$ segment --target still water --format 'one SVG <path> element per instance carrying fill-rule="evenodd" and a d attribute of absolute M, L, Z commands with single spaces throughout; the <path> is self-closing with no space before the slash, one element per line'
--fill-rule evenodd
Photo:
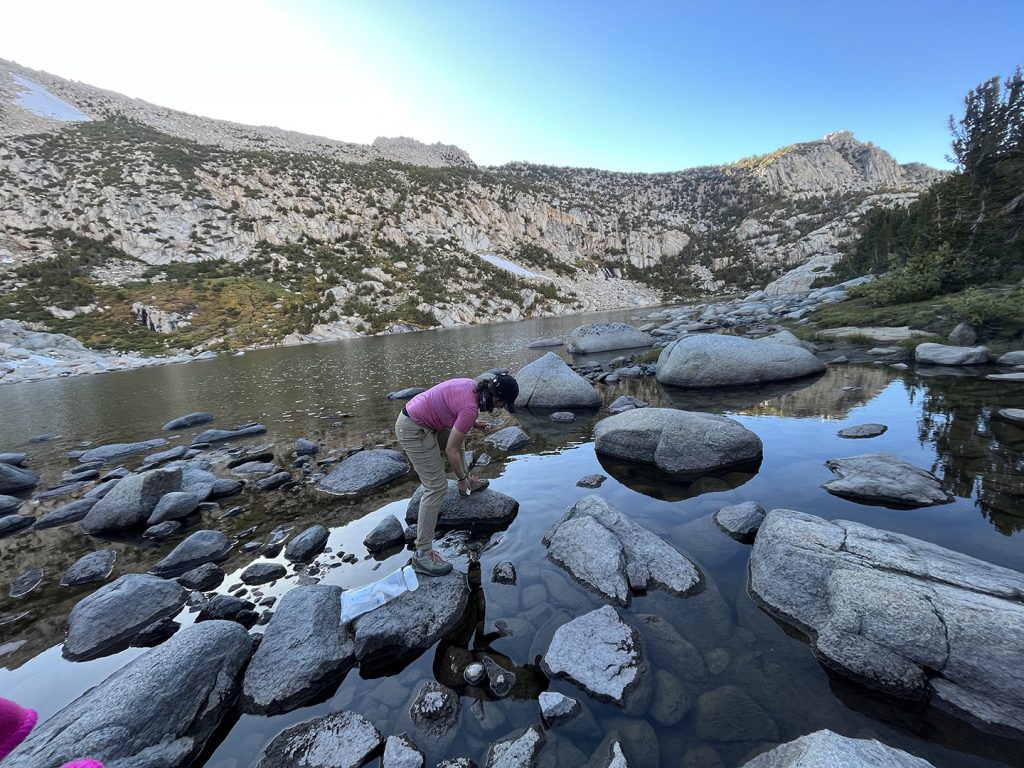
<path fill-rule="evenodd" d="M 330 711 L 353 710 L 367 717 L 384 736 L 408 730 L 433 765 L 445 757 L 466 756 L 482 765 L 488 744 L 540 719 L 536 695 L 552 689 L 582 700 L 583 714 L 548 731 L 542 765 L 584 764 L 609 732 L 616 732 L 635 766 L 735 766 L 773 745 L 825 727 L 851 737 L 875 738 L 944 766 L 1024 765 L 1020 743 L 985 735 L 935 711 L 889 700 L 828 674 L 814 659 L 804 638 L 763 614 L 746 592 L 748 547 L 718 531 L 710 517 L 722 506 L 748 501 L 858 522 L 914 536 L 1007 567 L 1024 570 L 1023 428 L 990 419 L 1000 407 L 1022 407 L 1017 385 L 943 371 L 936 375 L 872 365 L 832 366 L 823 376 L 775 386 L 708 393 L 668 390 L 649 379 L 599 387 L 605 406 L 568 424 L 555 424 L 542 414 L 502 415 L 531 434 L 531 444 L 505 457 L 472 436 L 468 448 L 493 454 L 495 462 L 477 471 L 497 490 L 518 499 L 521 511 L 508 529 L 474 541 L 452 533 L 440 544 L 462 570 L 468 570 L 473 593 L 464 623 L 432 649 L 396 666 L 351 671 L 324 702 L 275 717 L 238 716 L 225 723 L 197 764 L 213 768 L 248 768 L 263 748 L 282 729 Z M 288 467 L 293 439 L 306 436 L 322 443 L 320 457 L 355 446 L 392 445 L 391 427 L 402 403 L 385 399 L 388 392 L 503 366 L 515 370 L 551 350 L 526 348 L 530 340 L 563 335 L 583 322 L 611 319 L 643 322 L 646 311 L 637 310 L 265 350 L 198 363 L 0 388 L 0 450 L 24 450 L 47 488 L 75 463 L 64 455 L 85 441 L 101 444 L 168 436 L 159 429 L 169 419 L 197 410 L 215 412 L 217 428 L 260 420 L 270 431 L 241 445 L 274 444 L 279 462 Z M 687 682 L 671 702 L 655 698 L 645 713 L 595 701 L 566 681 L 548 681 L 537 664 L 557 626 L 604 603 L 547 560 L 540 537 L 571 503 L 594 492 L 695 560 L 705 575 L 706 589 L 691 598 L 673 598 L 657 592 L 634 599 L 623 615 L 658 614 L 705 656 L 706 678 Z M 0 538 L 0 694 L 38 710 L 44 719 L 144 651 L 137 648 L 83 664 L 65 661 L 59 651 L 69 611 L 93 588 L 60 588 L 59 577 L 75 559 L 95 549 L 114 548 L 119 554 L 112 577 L 146 570 L 179 542 L 95 541 L 69 526 Z M 592 427 L 622 393 L 662 406 L 730 415 L 760 436 L 765 456 L 758 469 L 680 484 L 627 465 L 610 463 L 593 452 Z M 190 529 L 215 526 L 231 536 L 257 526 L 240 541 L 264 541 L 276 525 L 330 527 L 329 550 L 318 558 L 322 582 L 349 587 L 365 584 L 404 565 L 408 552 L 369 556 L 360 542 L 386 514 L 403 515 L 417 482 L 408 478 L 357 502 L 323 495 L 309 489 L 238 496 L 222 504 L 245 508 L 239 516 L 223 520 L 213 513 Z M 820 485 L 832 478 L 824 460 L 885 450 L 940 475 L 957 496 L 953 504 L 915 510 L 869 506 L 831 496 Z M 443 744 L 420 739 L 406 714 L 417 687 L 432 678 L 458 690 L 462 702 L 459 729 Z M 698 697 L 732 686 L 742 689 L 764 712 L 754 721 L 720 729 L 699 720 Z M 497 701 L 451 671 L 484 654 L 499 660 L 518 675 L 512 695 Z M 18 600 L 8 597 L 7 583 L 33 566 L 44 570 L 42 585 Z M 871 440 L 842 440 L 837 430 L 864 422 L 882 422 L 889 431 Z M 236 550 L 225 567 L 224 592 L 257 556 Z M 290 575 L 260 592 L 278 597 L 309 575 L 280 558 Z M 508 559 L 520 574 L 515 586 L 491 582 L 493 567 Z M 641 630 L 653 673 L 671 669 L 656 642 Z M 596 472 L 610 477 L 596 492 L 575 486 L 576 479 Z M 69 500 L 65 498 L 22 507 L 22 514 L 40 514 Z M 44 432 L 61 436 L 48 442 L 27 442 Z M 170 445 L 189 440 L 201 427 L 172 439 Z M 341 564 L 342 553 L 355 553 L 358 562 Z M 187 625 L 195 617 L 186 610 L 177 619 Z M 616 352 L 586 358 L 607 361 Z M 4 625 L 3 617 L 29 615 Z"/>

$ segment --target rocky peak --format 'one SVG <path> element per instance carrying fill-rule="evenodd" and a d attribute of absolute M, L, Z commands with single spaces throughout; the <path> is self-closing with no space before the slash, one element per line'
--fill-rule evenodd
<path fill-rule="evenodd" d="M 457 146 L 438 142 L 429 145 L 412 138 L 404 137 L 377 137 L 370 146 L 390 159 L 412 165 L 435 167 L 453 166 L 476 167 L 469 154 Z"/>

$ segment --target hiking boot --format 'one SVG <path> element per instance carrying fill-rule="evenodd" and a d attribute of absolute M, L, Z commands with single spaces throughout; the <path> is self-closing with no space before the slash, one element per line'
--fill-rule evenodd
<path fill-rule="evenodd" d="M 447 574 L 452 571 L 453 566 L 442 558 L 435 550 L 432 550 L 423 557 L 419 557 L 415 554 L 411 557 L 410 561 L 414 570 L 418 573 L 429 576 L 442 576 Z"/>

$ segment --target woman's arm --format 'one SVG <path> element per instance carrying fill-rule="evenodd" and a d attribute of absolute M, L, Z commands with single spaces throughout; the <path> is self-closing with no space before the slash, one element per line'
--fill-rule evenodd
<path fill-rule="evenodd" d="M 447 458 L 450 466 L 455 474 L 457 479 L 460 479 L 460 491 L 464 490 L 464 485 L 468 488 L 468 470 L 465 466 L 463 447 L 467 434 L 457 428 L 453 428 L 450 432 L 449 438 L 446 445 L 445 452 Z"/>

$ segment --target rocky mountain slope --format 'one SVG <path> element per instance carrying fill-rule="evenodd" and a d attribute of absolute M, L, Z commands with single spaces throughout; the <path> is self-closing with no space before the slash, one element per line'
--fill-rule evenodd
<path fill-rule="evenodd" d="M 251 346 L 653 303 L 669 298 L 763 285 L 795 267 L 813 262 L 813 274 L 825 274 L 856 233 L 857 221 L 871 207 L 905 205 L 940 175 L 918 164 L 899 165 L 884 151 L 842 132 L 728 165 L 657 174 L 632 174 L 520 164 L 480 168 L 458 147 L 382 138 L 367 146 L 196 117 L 0 61 L 0 316 L 71 334 L 92 346 L 150 351 Z"/>

